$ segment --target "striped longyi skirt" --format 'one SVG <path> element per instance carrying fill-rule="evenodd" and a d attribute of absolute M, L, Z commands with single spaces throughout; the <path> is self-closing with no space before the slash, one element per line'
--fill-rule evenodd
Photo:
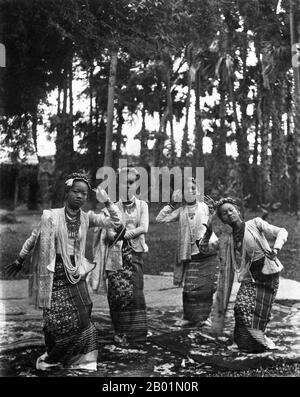
<path fill-rule="evenodd" d="M 237 295 L 234 310 L 235 319 L 234 340 L 237 344 L 240 350 L 250 353 L 257 353 L 265 351 L 268 346 L 264 333 L 271 316 L 271 309 L 275 299 L 279 284 L 279 273 L 267 275 L 264 275 L 261 271 L 264 265 L 264 257 L 260 260 L 253 262 L 250 268 L 254 281 L 246 281 L 242 282 Z"/>
<path fill-rule="evenodd" d="M 219 262 L 217 255 L 216 254 L 209 256 L 194 255 L 191 260 L 185 264 L 185 275 L 183 291 L 183 319 L 188 321 L 191 323 L 201 323 L 208 319 L 212 307 L 213 299 L 213 295 L 216 289 L 216 285 Z"/>

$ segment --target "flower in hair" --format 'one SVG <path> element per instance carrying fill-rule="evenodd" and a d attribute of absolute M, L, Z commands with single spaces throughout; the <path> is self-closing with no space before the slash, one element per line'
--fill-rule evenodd
<path fill-rule="evenodd" d="M 69 187 L 72 187 L 74 180 L 74 178 L 70 178 L 65 181 L 65 185 Z"/>

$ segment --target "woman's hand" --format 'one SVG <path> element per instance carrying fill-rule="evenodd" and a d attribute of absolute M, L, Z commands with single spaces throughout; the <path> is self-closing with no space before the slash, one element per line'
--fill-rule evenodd
<path fill-rule="evenodd" d="M 9 264 L 5 266 L 5 270 L 8 276 L 10 277 L 14 277 L 19 273 L 22 268 L 22 265 L 24 260 L 20 258 L 17 258 L 14 262 Z"/>
<path fill-rule="evenodd" d="M 182 203 L 182 191 L 179 189 L 178 189 L 173 192 L 170 204 L 172 207 L 176 207 L 177 205 Z"/>
<path fill-rule="evenodd" d="M 273 260 L 277 257 L 279 250 L 278 248 L 274 248 L 268 251 L 265 251 L 266 256 L 270 259 Z"/>
<path fill-rule="evenodd" d="M 110 201 L 109 197 L 105 190 L 101 188 L 100 184 L 95 191 L 96 193 L 96 197 L 98 201 L 102 203 L 106 203 Z"/>
<path fill-rule="evenodd" d="M 210 212 L 209 217 L 206 224 L 207 230 L 210 232 L 212 232 L 212 228 L 213 220 L 215 216 L 216 212 L 214 211 L 212 212 Z"/>
<path fill-rule="evenodd" d="M 209 214 L 213 214 L 215 213 L 216 203 L 210 196 L 205 195 L 204 198 L 204 203 L 208 206 L 209 210 Z"/>
<path fill-rule="evenodd" d="M 112 229 L 108 229 L 107 232 L 107 236 L 110 241 L 114 241 L 115 237 L 116 239 L 117 233 L 117 232 Z"/>
<path fill-rule="evenodd" d="M 133 239 L 135 237 L 135 233 L 133 231 L 129 230 L 127 230 L 124 235 L 124 238 L 127 240 Z"/>

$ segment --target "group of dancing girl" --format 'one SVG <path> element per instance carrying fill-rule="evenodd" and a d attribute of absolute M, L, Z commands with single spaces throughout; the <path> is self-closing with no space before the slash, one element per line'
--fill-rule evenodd
<path fill-rule="evenodd" d="M 15 261 L 6 268 L 8 275 L 15 276 L 21 269 L 27 256 L 31 256 L 29 276 L 29 298 L 35 307 L 43 310 L 43 330 L 45 338 L 46 352 L 36 360 L 36 369 L 47 370 L 59 367 L 73 369 L 96 371 L 98 350 L 97 331 L 91 318 L 92 302 L 89 293 L 89 287 L 96 293 L 106 293 L 114 332 L 114 343 L 127 346 L 131 343 L 146 341 L 148 330 L 143 275 L 143 257 L 148 251 L 145 237 L 149 226 L 149 215 L 148 204 L 134 195 L 139 174 L 135 167 L 124 167 L 119 172 L 119 183 L 123 183 L 119 201 L 113 203 L 100 185 L 95 189 L 97 200 L 105 206 L 98 214 L 91 210 L 86 212 L 81 209 L 87 200 L 91 185 L 85 174 L 73 173 L 65 181 L 64 207 L 43 211 L 40 222 L 23 245 Z M 184 198 L 181 191 L 175 190 L 169 203 L 162 208 L 155 220 L 160 223 L 178 222 L 178 239 L 174 272 L 174 284 L 182 287 L 183 316 L 178 325 L 199 328 L 213 329 L 213 312 L 226 311 L 233 280 L 236 276 L 240 284 L 234 307 L 235 324 L 233 341 L 242 352 L 259 353 L 274 347 L 272 342 L 265 333 L 279 284 L 279 276 L 282 266 L 277 256 L 287 239 L 288 233 L 284 228 L 275 226 L 258 217 L 244 222 L 238 206 L 233 198 L 228 197 L 215 201 L 209 198 L 201 202 L 196 180 L 188 178 Z M 215 216 L 230 227 L 231 233 L 223 240 L 213 232 Z M 85 255 L 88 228 L 94 228 L 93 239 L 93 260 L 89 261 Z M 224 284 L 224 271 L 228 276 Z"/>

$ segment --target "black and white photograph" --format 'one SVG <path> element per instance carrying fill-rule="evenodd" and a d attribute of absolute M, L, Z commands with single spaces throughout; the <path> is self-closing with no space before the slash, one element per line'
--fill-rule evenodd
<path fill-rule="evenodd" d="M 205 378 L 300 378 L 300 0 L 0 0 L 0 378 L 61 378 L 91 380 L 99 392 L 122 392 L 131 396 L 142 392 L 200 392 Z"/>

